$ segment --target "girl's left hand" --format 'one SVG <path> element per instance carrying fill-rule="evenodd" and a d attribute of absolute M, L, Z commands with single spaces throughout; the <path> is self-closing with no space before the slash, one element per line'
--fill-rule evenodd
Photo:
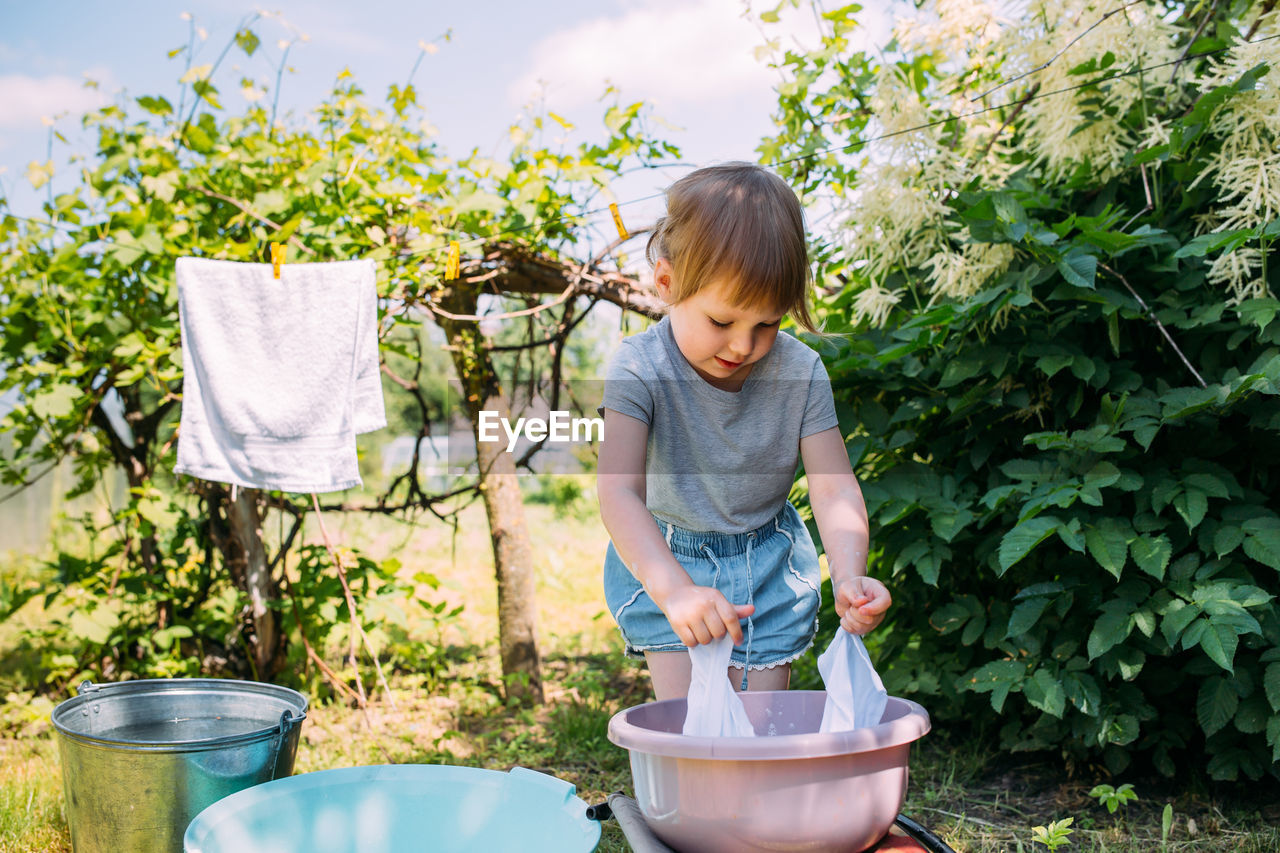
<path fill-rule="evenodd" d="M 875 579 L 863 576 L 857 576 L 840 582 L 835 588 L 835 610 L 841 621 L 841 627 L 854 634 L 864 635 L 879 625 L 892 602 L 891 596 L 884 584 Z"/>

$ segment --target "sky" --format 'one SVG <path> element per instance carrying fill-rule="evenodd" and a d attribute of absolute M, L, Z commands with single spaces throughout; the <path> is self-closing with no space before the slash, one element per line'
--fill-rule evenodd
<path fill-rule="evenodd" d="M 771 131 L 778 71 L 755 59 L 753 51 L 767 36 L 810 47 L 819 41 L 811 9 L 787 10 L 778 24 L 759 24 L 760 2 L 746 18 L 742 0 L 553 0 L 539 3 L 481 0 L 469 4 L 287 0 L 266 6 L 211 0 L 174 3 L 157 0 L 86 0 L 69 6 L 0 0 L 0 189 L 15 214 L 36 217 L 48 188 L 35 192 L 25 176 L 29 162 L 48 160 L 49 120 L 68 143 L 54 142 L 54 193 L 72 187 L 75 171 L 65 165 L 69 155 L 90 153 L 92 140 L 80 130 L 78 116 L 114 99 L 160 94 L 175 103 L 186 57 L 168 58 L 167 53 L 186 44 L 193 28 L 198 28 L 195 64 L 212 63 L 246 17 L 263 8 L 270 13 L 253 25 L 263 44 L 252 58 L 233 48 L 214 80 L 229 111 L 244 110 L 239 81 L 244 76 L 271 85 L 283 40 L 289 40 L 289 72 L 280 86 L 281 111 L 306 112 L 321 101 L 342 69 L 350 69 L 370 101 L 381 101 L 391 83 L 404 84 L 424 43 L 432 45 L 412 81 L 445 150 L 459 157 L 475 148 L 488 155 L 503 155 L 509 126 L 536 98 L 574 123 L 581 138 L 603 138 L 604 88 L 615 85 L 624 103 L 644 99 L 673 126 L 667 137 L 684 149 L 683 162 L 700 165 L 756 157 L 755 145 Z M 688 169 L 642 173 L 613 188 L 620 201 L 654 194 Z M 872 44 L 885 42 L 890 24 L 887 0 L 872 0 L 863 14 L 864 38 Z M 636 222 L 660 215 L 661 201 L 626 211 Z"/>

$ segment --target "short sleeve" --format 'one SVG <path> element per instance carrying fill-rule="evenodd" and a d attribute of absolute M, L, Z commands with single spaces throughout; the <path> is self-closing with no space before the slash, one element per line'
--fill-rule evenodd
<path fill-rule="evenodd" d="M 815 358 L 809 386 L 807 399 L 800 434 L 801 438 L 818 433 L 839 425 L 835 409 L 832 387 L 824 365 L 820 358 Z"/>
<path fill-rule="evenodd" d="M 652 427 L 654 406 L 651 384 L 646 381 L 644 365 L 637 347 L 624 340 L 610 363 L 605 379 L 602 404 L 597 411 L 602 417 L 607 408 L 641 421 Z"/>

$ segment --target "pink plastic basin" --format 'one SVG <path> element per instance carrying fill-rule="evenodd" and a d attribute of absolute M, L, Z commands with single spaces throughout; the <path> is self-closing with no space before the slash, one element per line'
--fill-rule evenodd
<path fill-rule="evenodd" d="M 847 732 L 819 733 L 825 698 L 824 691 L 777 691 L 740 694 L 756 733 L 756 738 L 688 738 L 681 733 L 686 712 L 685 699 L 647 703 L 619 712 L 609 721 L 609 740 L 629 751 L 635 796 L 648 826 L 670 847 L 688 853 L 760 853 L 782 851 L 817 853 L 855 853 L 871 847 L 889 831 L 906 795 L 909 745 L 931 729 L 926 709 L 912 701 L 890 696 L 880 724 Z"/>

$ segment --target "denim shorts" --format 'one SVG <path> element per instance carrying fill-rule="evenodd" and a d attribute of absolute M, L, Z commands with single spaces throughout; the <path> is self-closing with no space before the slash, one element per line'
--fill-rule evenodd
<path fill-rule="evenodd" d="M 754 614 L 744 620 L 744 644 L 734 648 L 730 659 L 733 666 L 751 670 L 763 669 L 791 662 L 809 649 L 815 636 L 820 599 L 820 570 L 815 547 L 803 522 L 790 502 L 785 502 L 777 516 L 756 530 L 738 534 L 690 532 L 660 520 L 656 523 L 677 560 L 697 585 L 717 588 L 734 605 L 755 604 Z M 604 585 L 607 604 L 623 636 L 627 656 L 641 658 L 646 651 L 687 651 L 666 618 L 625 565 L 610 542 L 604 564 Z"/>

